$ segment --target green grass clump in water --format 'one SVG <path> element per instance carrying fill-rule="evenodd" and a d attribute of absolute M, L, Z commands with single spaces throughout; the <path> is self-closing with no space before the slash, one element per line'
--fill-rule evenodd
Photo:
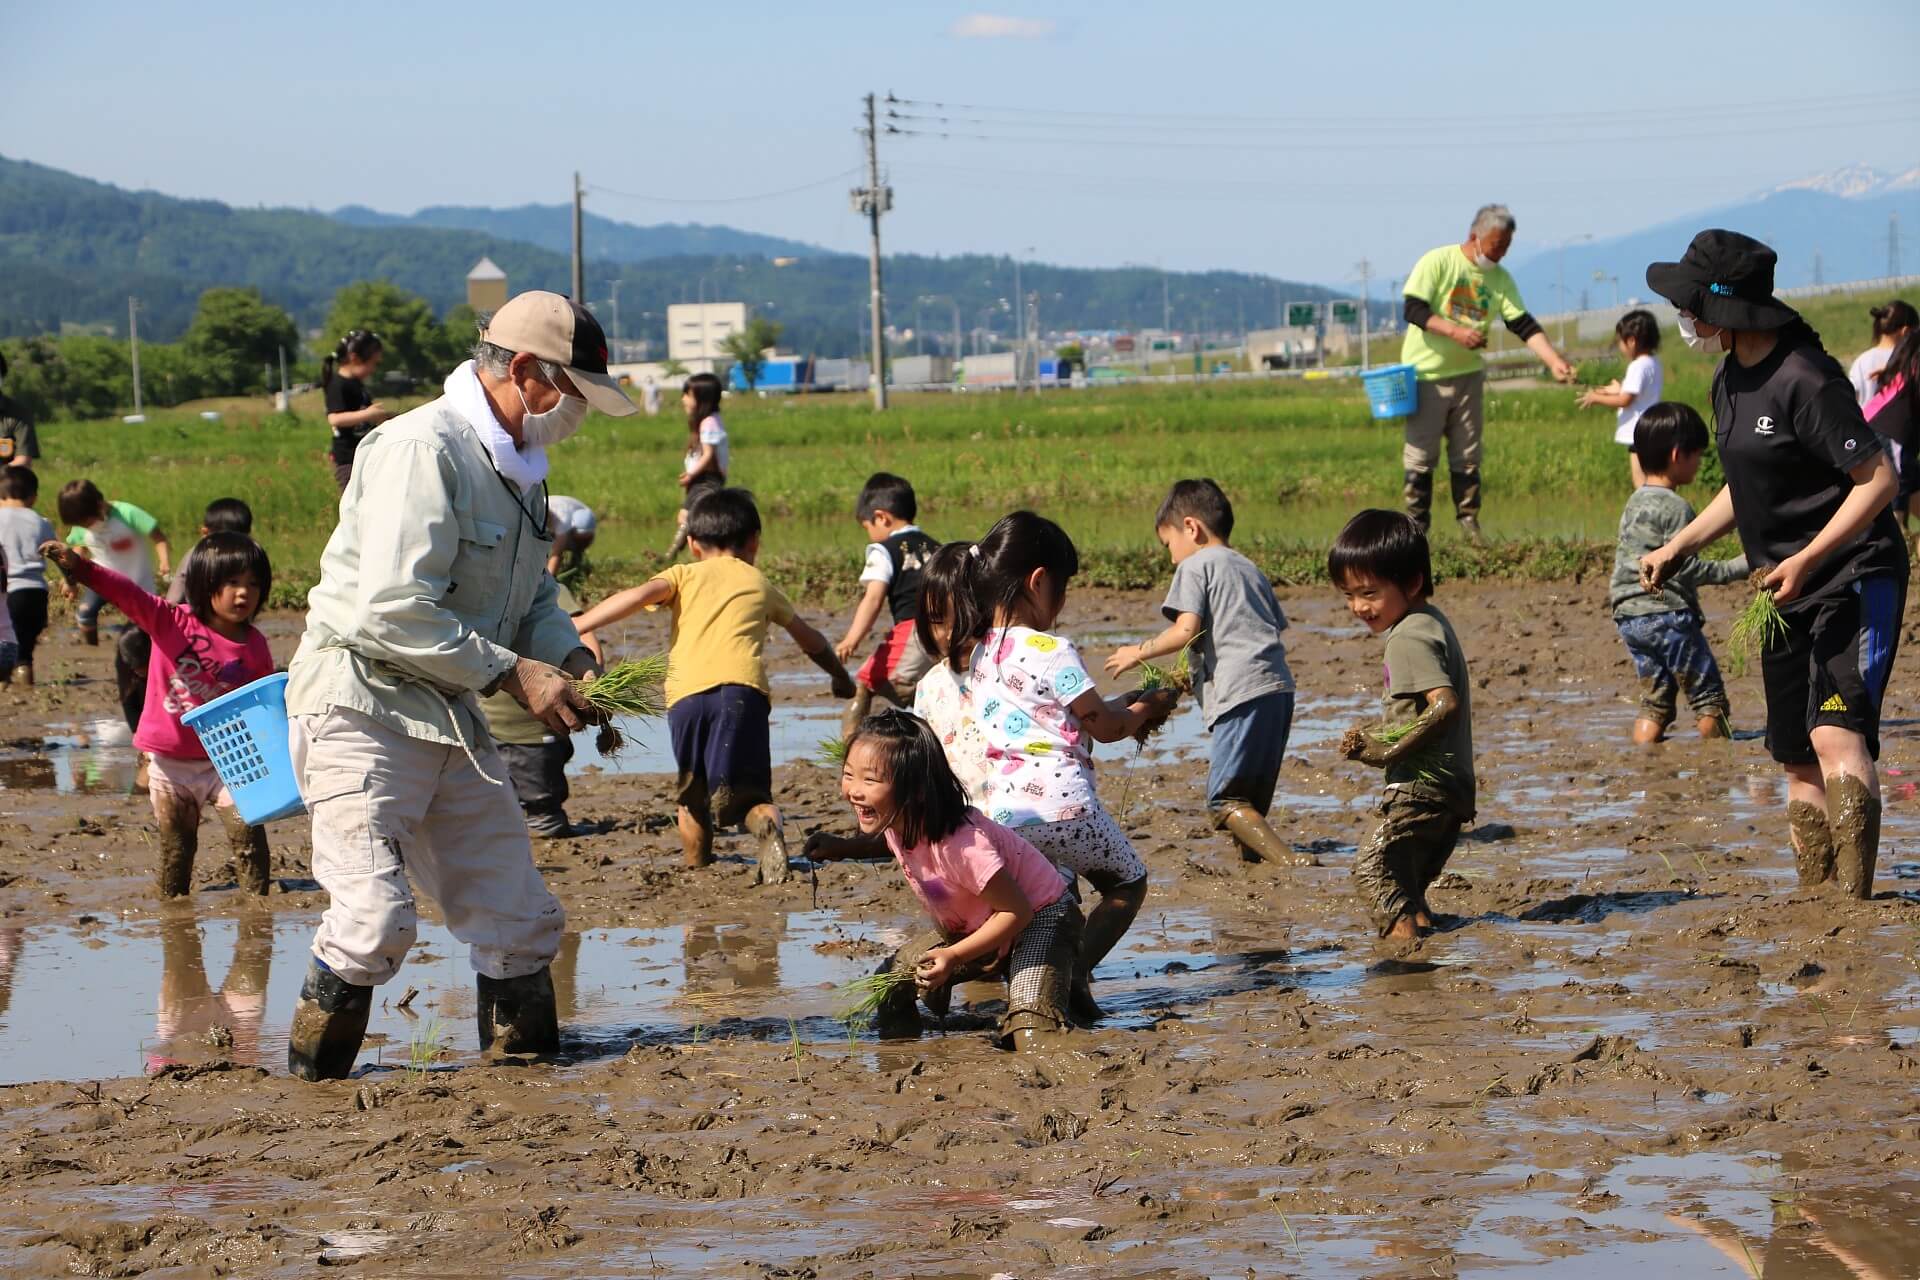
<path fill-rule="evenodd" d="M 1763 655 L 1772 645 L 1786 638 L 1788 626 L 1774 599 L 1772 590 L 1761 585 L 1768 570 L 1756 570 L 1751 580 L 1756 589 L 1752 600 L 1734 619 L 1730 635 L 1728 668 L 1737 677 L 1745 675 L 1753 659 Z"/>
<path fill-rule="evenodd" d="M 575 682 L 575 690 L 585 703 L 601 714 L 603 722 L 595 743 L 602 756 L 615 755 L 624 743 L 624 737 L 612 723 L 616 717 L 659 718 L 667 712 L 664 685 L 668 669 L 668 657 L 662 654 L 623 661 L 615 664 L 595 679 Z"/>

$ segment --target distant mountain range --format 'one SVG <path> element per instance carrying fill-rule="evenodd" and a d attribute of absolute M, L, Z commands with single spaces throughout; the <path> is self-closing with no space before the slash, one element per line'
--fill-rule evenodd
<path fill-rule="evenodd" d="M 692 223 L 642 226 L 613 220 L 588 211 L 583 213 L 583 232 L 593 258 L 625 263 L 665 257 L 747 255 L 804 257 L 823 256 L 831 251 L 805 243 L 730 228 Z M 421 227 L 471 231 L 572 255 L 571 210 L 568 205 L 528 205 L 502 209 L 466 206 L 432 206 L 408 215 L 387 214 L 360 206 L 348 206 L 332 211 L 331 218 L 358 227 Z"/>
<path fill-rule="evenodd" d="M 1620 300 L 1649 296 L 1644 273 L 1648 262 L 1679 259 L 1695 232 L 1714 226 L 1739 231 L 1766 242 L 1779 255 L 1776 288 L 1872 279 L 1889 274 L 1889 232 L 1894 233 L 1898 273 L 1920 275 L 1920 167 L 1891 175 L 1859 164 L 1788 182 L 1748 198 L 1623 235 L 1567 245 L 1564 258 L 1565 300 L 1560 297 L 1561 261 L 1558 249 L 1539 249 L 1509 265 L 1531 309 L 1543 314 L 1586 302 L 1595 308 L 1612 304 L 1616 281 Z"/>

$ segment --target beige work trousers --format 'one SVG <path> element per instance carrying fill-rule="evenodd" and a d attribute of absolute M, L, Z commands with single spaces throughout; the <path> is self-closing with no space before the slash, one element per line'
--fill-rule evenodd
<path fill-rule="evenodd" d="M 452 934 L 469 946 L 473 970 L 495 980 L 522 977 L 548 966 L 560 946 L 565 912 L 534 866 L 530 838 L 503 760 L 489 738 L 469 757 L 466 749 L 408 736 L 357 712 L 337 707 L 324 714 L 293 717 L 289 746 L 311 818 L 313 876 L 331 897 L 312 945 L 312 953 L 349 984 L 377 985 L 394 977 L 417 935 L 416 889 L 438 905 Z"/>
<path fill-rule="evenodd" d="M 1428 473 L 1437 465 L 1443 438 L 1445 442 L 1450 472 L 1476 471 L 1481 464 L 1485 375 L 1484 369 L 1447 378 L 1417 382 L 1418 399 L 1416 409 L 1404 422 L 1403 468 L 1407 472 Z"/>

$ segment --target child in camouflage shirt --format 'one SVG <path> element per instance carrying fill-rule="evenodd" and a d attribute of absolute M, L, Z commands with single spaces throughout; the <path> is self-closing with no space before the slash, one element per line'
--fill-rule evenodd
<path fill-rule="evenodd" d="M 1661 547 L 1693 520 L 1696 513 L 1676 489 L 1696 478 L 1709 438 L 1702 416 L 1685 404 L 1663 401 L 1650 406 L 1635 425 L 1633 451 L 1646 480 L 1630 497 L 1621 516 L 1610 594 L 1612 615 L 1643 685 L 1642 702 L 1631 733 L 1635 743 L 1657 742 L 1675 720 L 1678 694 L 1684 690 L 1701 738 L 1727 736 L 1729 704 L 1722 678 L 1705 635 L 1697 590 L 1700 585 L 1738 582 L 1750 573 L 1745 557 L 1720 562 L 1693 557 L 1675 564 L 1658 589 L 1644 587 L 1639 566 L 1641 557 Z"/>

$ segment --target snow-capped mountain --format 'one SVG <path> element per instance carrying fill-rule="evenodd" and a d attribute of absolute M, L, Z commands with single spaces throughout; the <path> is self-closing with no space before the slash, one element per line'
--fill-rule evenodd
<path fill-rule="evenodd" d="M 1764 193 L 1768 195 L 1799 190 L 1813 191 L 1849 199 L 1862 199 L 1889 193 L 1920 188 L 1920 166 L 1899 173 L 1889 174 L 1864 164 L 1854 164 L 1782 184 Z"/>

